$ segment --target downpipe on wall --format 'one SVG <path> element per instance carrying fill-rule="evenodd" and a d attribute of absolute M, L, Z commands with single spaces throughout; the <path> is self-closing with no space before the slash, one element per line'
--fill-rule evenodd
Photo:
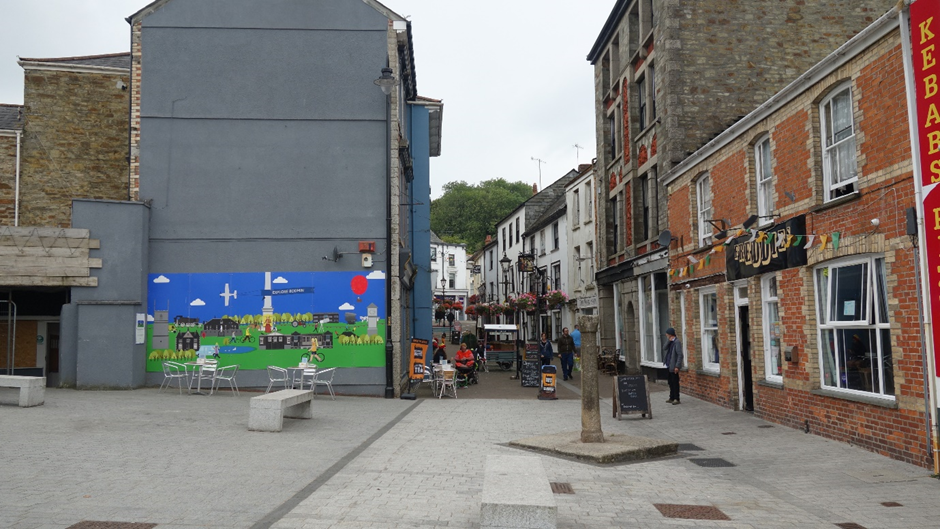
<path fill-rule="evenodd" d="M 391 316 L 392 306 L 391 286 L 392 276 L 392 228 L 391 203 L 392 199 L 391 176 L 391 161 L 392 151 L 390 143 L 391 137 L 391 94 L 386 94 L 386 137 L 385 148 L 389 150 L 386 159 L 386 252 L 387 256 L 386 265 L 386 338 L 385 343 L 386 377 L 385 398 L 389 399 L 394 398 L 394 381 L 393 364 L 394 344 L 392 338 Z"/>

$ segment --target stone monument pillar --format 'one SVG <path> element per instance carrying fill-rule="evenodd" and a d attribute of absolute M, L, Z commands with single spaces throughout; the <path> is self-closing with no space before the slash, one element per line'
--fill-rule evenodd
<path fill-rule="evenodd" d="M 601 427 L 599 403 L 599 390 L 597 361 L 598 355 L 598 347 L 597 336 L 598 322 L 596 316 L 583 315 L 578 318 L 578 322 L 582 335 L 581 367 L 582 409 L 582 422 L 581 443 L 600 443 L 605 441 Z"/>

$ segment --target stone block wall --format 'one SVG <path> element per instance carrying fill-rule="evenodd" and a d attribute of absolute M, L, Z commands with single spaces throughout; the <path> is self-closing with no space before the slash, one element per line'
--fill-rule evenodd
<path fill-rule="evenodd" d="M 14 225 L 15 193 L 16 139 L 15 135 L 9 136 L 0 134 L 0 225 L 6 226 L 10 226 Z"/>
<path fill-rule="evenodd" d="M 59 70 L 34 70 L 26 66 L 24 98 L 26 119 L 22 149 L 20 226 L 70 227 L 71 221 L 71 199 L 78 198 L 128 200 L 128 123 L 129 91 L 117 87 L 118 80 L 128 83 L 129 75 Z"/>

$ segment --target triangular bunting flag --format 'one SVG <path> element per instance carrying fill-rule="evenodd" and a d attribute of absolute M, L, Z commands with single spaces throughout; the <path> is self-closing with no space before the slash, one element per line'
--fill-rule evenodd
<path fill-rule="evenodd" d="M 703 267 L 705 263 L 704 261 L 699 261 L 697 265 L 697 269 L 701 270 Z"/>
<path fill-rule="evenodd" d="M 841 235 L 840 232 L 833 232 L 832 234 L 832 238 L 833 250 L 838 250 Z"/>
<path fill-rule="evenodd" d="M 758 232 L 755 230 L 750 230 L 751 237 L 748 241 L 748 243 L 752 243 L 755 241 Z"/>
<path fill-rule="evenodd" d="M 801 246 L 803 238 L 803 236 L 801 235 L 796 235 L 794 240 L 793 245 L 798 247 Z"/>
<path fill-rule="evenodd" d="M 693 265 L 698 263 L 699 261 L 698 259 L 692 256 L 688 256 L 687 258 Z"/>
<path fill-rule="evenodd" d="M 820 236 L 821 244 L 821 250 L 825 250 L 827 245 L 828 238 L 827 235 L 822 235 Z"/>
<path fill-rule="evenodd" d="M 794 244 L 795 238 L 794 236 L 790 235 L 788 235 L 786 239 L 785 245 L 784 248 L 788 248 L 792 246 Z"/>
<path fill-rule="evenodd" d="M 710 265 L 711 256 L 709 254 L 705 259 L 705 266 Z"/>
<path fill-rule="evenodd" d="M 770 232 L 767 234 L 767 238 L 765 242 L 770 245 L 773 245 L 775 241 L 775 234 L 774 232 Z"/>
<path fill-rule="evenodd" d="M 725 247 L 724 246 L 720 246 L 716 248 L 716 251 L 720 252 L 724 252 L 725 251 Z"/>
<path fill-rule="evenodd" d="M 763 242 L 767 239 L 767 234 L 764 232 L 757 232 L 756 238 L 756 242 Z"/>
<path fill-rule="evenodd" d="M 816 236 L 814 235 L 807 235 L 807 242 L 805 246 L 807 249 L 811 247 L 814 241 Z"/>

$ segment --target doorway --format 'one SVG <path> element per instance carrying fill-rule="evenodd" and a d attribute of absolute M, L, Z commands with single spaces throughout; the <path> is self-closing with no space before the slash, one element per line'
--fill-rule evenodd
<path fill-rule="evenodd" d="M 739 306 L 738 310 L 740 353 L 742 372 L 743 400 L 742 410 L 752 412 L 754 411 L 753 398 L 753 383 L 751 353 L 749 317 L 749 306 Z"/>

